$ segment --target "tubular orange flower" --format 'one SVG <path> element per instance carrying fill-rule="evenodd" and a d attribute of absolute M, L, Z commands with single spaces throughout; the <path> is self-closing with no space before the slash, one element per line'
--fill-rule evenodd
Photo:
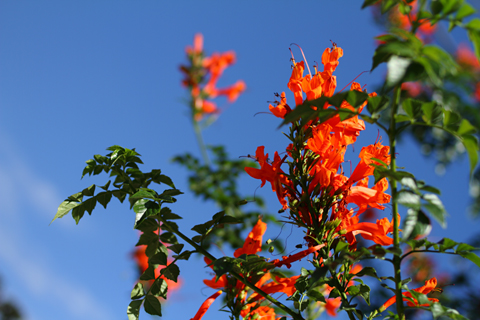
<path fill-rule="evenodd" d="M 277 267 L 280 267 L 284 265 L 286 265 L 288 269 L 289 268 L 291 267 L 291 263 L 300 260 L 310 254 L 319 250 L 324 247 L 325 247 L 325 244 L 321 244 L 319 245 L 310 247 L 307 249 L 290 256 L 284 256 L 282 260 L 277 259 L 271 262 Z"/>
<path fill-rule="evenodd" d="M 201 320 L 211 305 L 215 300 L 222 292 L 221 290 L 219 291 L 218 291 L 205 300 L 198 311 L 194 317 L 189 320 Z"/>
<path fill-rule="evenodd" d="M 272 187 L 272 191 L 276 192 L 278 198 L 284 209 L 288 209 L 287 201 L 284 199 L 287 195 L 287 191 L 284 187 L 284 185 L 289 185 L 291 181 L 289 181 L 280 167 L 283 163 L 284 159 L 279 158 L 278 152 L 275 152 L 274 160 L 271 166 L 268 162 L 268 154 L 264 154 L 264 146 L 259 146 L 256 151 L 256 159 L 262 168 L 259 169 L 248 167 L 246 167 L 245 170 L 251 177 L 262 180 L 261 188 L 268 181 L 270 182 Z"/>
<path fill-rule="evenodd" d="M 391 223 L 387 218 L 383 218 L 375 223 L 366 222 L 356 223 L 351 225 L 346 228 L 346 232 L 345 236 L 347 240 L 351 245 L 355 245 L 357 241 L 355 237 L 357 235 L 361 235 L 365 239 L 374 241 L 374 242 L 383 246 L 392 245 L 393 243 L 393 239 L 387 236 L 387 234 L 393 232 L 393 217 Z M 398 218 L 400 222 L 400 217 L 398 214 Z M 357 221 L 359 217 L 355 217 Z"/>
<path fill-rule="evenodd" d="M 259 219 L 256 224 L 248 235 L 244 243 L 243 247 L 238 249 L 234 252 L 234 256 L 237 258 L 243 254 L 248 254 L 246 255 L 255 254 L 261 250 L 262 240 L 263 235 L 266 231 L 267 225 Z"/>
<path fill-rule="evenodd" d="M 431 292 L 432 291 L 434 291 L 437 285 L 437 280 L 434 276 L 432 279 L 428 280 L 425 281 L 425 285 L 411 291 L 413 291 L 418 292 L 423 294 L 427 294 Z M 425 306 L 429 306 L 429 304 L 425 304 L 419 305 L 418 301 L 414 298 L 413 298 L 411 293 L 409 292 L 403 292 L 402 295 L 409 298 L 413 299 L 414 303 L 413 303 L 408 299 L 403 297 L 403 301 L 406 301 L 408 306 L 414 307 Z M 397 297 L 393 296 L 384 303 L 379 309 L 381 312 L 385 310 L 390 306 L 396 303 L 396 298 Z M 440 300 L 433 298 L 429 298 L 427 299 L 433 302 L 437 302 Z"/>
<path fill-rule="evenodd" d="M 376 143 L 362 148 L 359 157 L 361 160 L 350 177 L 349 179 L 349 183 L 352 184 L 364 178 L 373 174 L 375 167 L 372 165 L 383 165 L 373 158 L 380 160 L 389 166 L 390 162 L 390 154 L 389 156 L 390 146 L 383 146 L 380 141 Z"/>
<path fill-rule="evenodd" d="M 283 119 L 287 113 L 288 113 L 292 111 L 291 109 L 286 102 L 285 92 L 282 92 L 280 98 L 281 96 L 281 98 L 280 102 L 277 101 L 276 107 L 275 107 L 270 104 L 269 105 L 269 109 L 275 116 Z"/>

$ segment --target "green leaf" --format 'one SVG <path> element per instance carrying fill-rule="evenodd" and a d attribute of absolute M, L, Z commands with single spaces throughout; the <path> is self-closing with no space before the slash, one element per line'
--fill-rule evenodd
<path fill-rule="evenodd" d="M 400 204 L 409 208 L 412 208 L 416 210 L 420 210 L 421 204 L 421 200 L 420 196 L 414 193 L 407 190 L 400 190 L 397 197 L 397 202 Z"/>
<path fill-rule="evenodd" d="M 429 218 L 425 215 L 423 211 L 419 210 L 412 209 L 408 209 L 407 216 L 404 220 L 404 226 L 402 229 L 402 235 L 403 241 L 407 241 L 416 238 L 420 236 L 425 236 L 429 234 L 432 228 Z"/>
<path fill-rule="evenodd" d="M 386 82 L 389 87 L 392 87 L 396 85 L 401 82 L 405 75 L 408 68 L 412 61 L 411 59 L 395 55 L 392 55 L 388 61 L 387 66 L 388 70 Z"/>
<path fill-rule="evenodd" d="M 324 295 L 316 289 L 311 289 L 307 291 L 306 295 L 316 301 L 320 301 L 321 302 L 326 303 L 326 301 Z"/>
<path fill-rule="evenodd" d="M 213 271 L 214 271 L 216 275 L 216 279 L 229 272 L 232 270 L 235 264 L 231 261 L 233 259 L 226 257 L 222 257 L 213 262 Z"/>
<path fill-rule="evenodd" d="M 418 100 L 417 100 L 409 98 L 404 100 L 402 104 L 402 108 L 412 121 L 413 120 L 420 118 L 423 114 L 422 107 L 423 102 Z"/>
<path fill-rule="evenodd" d="M 477 265 L 479 268 L 480 266 L 480 257 L 475 254 L 476 253 L 470 252 L 462 251 L 456 253 L 458 254 L 464 258 L 465 258 L 471 261 Z"/>
<path fill-rule="evenodd" d="M 438 196 L 434 194 L 425 194 L 421 197 L 428 203 L 423 203 L 423 207 L 427 209 L 434 219 L 444 228 L 446 228 L 446 216 L 447 214 L 443 205 Z"/>
<path fill-rule="evenodd" d="M 153 242 L 157 242 L 159 241 L 159 237 L 156 233 L 149 231 L 150 232 L 145 232 L 141 234 L 139 240 L 136 245 L 137 246 L 144 245 L 148 245 Z"/>
<path fill-rule="evenodd" d="M 437 124 L 442 123 L 443 119 L 443 108 L 435 102 L 433 101 L 431 102 L 423 103 L 422 106 L 423 113 L 423 117 L 424 121 L 428 124 Z"/>
<path fill-rule="evenodd" d="M 175 244 L 173 245 L 168 247 L 169 250 L 171 250 L 176 253 L 179 254 L 182 250 L 184 246 L 184 244 Z"/>
<path fill-rule="evenodd" d="M 159 205 L 155 202 L 145 199 L 141 199 L 136 201 L 133 207 L 133 209 L 136 214 L 135 222 L 134 225 L 134 229 L 150 216 L 155 216 L 160 210 L 160 209 Z"/>
<path fill-rule="evenodd" d="M 160 277 L 155 280 L 150 289 L 150 294 L 151 294 L 157 297 L 161 297 L 165 299 L 167 298 L 168 285 L 166 281 Z"/>
<path fill-rule="evenodd" d="M 139 314 L 141 305 L 143 301 L 144 300 L 138 300 L 134 301 L 131 301 L 127 309 L 128 320 L 138 320 L 139 318 Z"/>
<path fill-rule="evenodd" d="M 378 279 L 378 277 L 376 271 L 373 267 L 363 267 L 361 271 L 355 274 L 356 277 L 361 277 L 365 275 L 373 277 Z"/>
<path fill-rule="evenodd" d="M 462 119 L 459 128 L 458 126 L 457 134 L 459 134 L 461 136 L 472 134 L 477 132 L 477 128 L 472 125 L 467 119 Z"/>
<path fill-rule="evenodd" d="M 372 115 L 381 111 L 387 108 L 389 104 L 389 97 L 387 96 L 376 96 L 368 98 L 367 109 Z"/>
<path fill-rule="evenodd" d="M 479 30 L 472 29 L 468 29 L 468 31 L 467 32 L 470 39 L 473 44 L 475 53 L 478 60 L 479 59 L 480 61 L 480 34 Z M 480 22 L 478 19 L 470 21 L 471 22 L 473 21 Z"/>
<path fill-rule="evenodd" d="M 61 203 L 57 210 L 57 212 L 55 216 L 51 222 L 50 223 L 50 224 L 58 218 L 61 218 L 66 215 L 70 211 L 81 204 L 81 202 L 71 201 L 67 199 Z M 78 220 L 77 223 L 78 225 Z"/>
<path fill-rule="evenodd" d="M 107 191 L 105 192 L 101 192 L 97 194 L 96 198 L 99 203 L 106 209 L 108 203 L 111 201 L 112 197 L 112 193 L 111 191 Z"/>
<path fill-rule="evenodd" d="M 176 244 L 178 243 L 177 239 L 175 235 L 176 234 L 174 234 L 170 232 L 165 232 L 160 235 L 160 239 L 163 243 Z"/>
<path fill-rule="evenodd" d="M 377 0 L 365 0 L 361 8 L 362 9 L 363 9 L 376 3 L 377 2 L 379 1 Z"/>
<path fill-rule="evenodd" d="M 144 296 L 145 294 L 145 293 L 142 282 L 141 284 L 139 281 L 134 287 L 132 291 L 131 292 L 131 299 L 138 299 Z"/>
<path fill-rule="evenodd" d="M 479 155 L 478 154 L 479 147 L 478 145 L 478 141 L 476 137 L 472 135 L 464 135 L 462 138 L 462 142 L 466 150 L 469 157 L 470 163 L 470 175 L 472 175 L 475 168 L 477 164 Z"/>
<path fill-rule="evenodd" d="M 157 297 L 156 297 L 152 295 L 147 295 L 144 304 L 144 308 L 146 312 L 152 315 L 162 316 L 161 310 L 161 306 L 160 302 Z"/>
<path fill-rule="evenodd" d="M 175 282 L 177 282 L 177 281 L 180 271 L 179 267 L 175 264 L 174 263 L 170 263 L 166 268 L 162 269 L 162 273 L 165 277 L 166 278 Z"/>
<path fill-rule="evenodd" d="M 163 252 L 159 252 L 155 254 L 149 259 L 149 264 L 163 265 L 163 266 L 167 265 L 167 255 Z"/>
<path fill-rule="evenodd" d="M 139 279 L 142 280 L 151 280 L 155 279 L 154 268 L 153 266 L 149 265 L 149 266 L 140 277 Z"/>
<path fill-rule="evenodd" d="M 171 179 L 171 178 L 167 177 L 169 176 L 164 175 L 160 175 L 159 178 L 159 180 L 160 182 L 165 184 L 171 187 L 171 188 L 175 188 L 175 186 Z"/>
<path fill-rule="evenodd" d="M 460 20 L 471 15 L 475 13 L 476 11 L 470 4 L 466 3 L 462 5 L 457 12 L 455 18 Z"/>

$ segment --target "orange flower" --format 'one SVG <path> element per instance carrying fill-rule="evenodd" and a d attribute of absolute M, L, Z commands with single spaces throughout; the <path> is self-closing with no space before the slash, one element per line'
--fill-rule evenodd
<path fill-rule="evenodd" d="M 211 305 L 215 300 L 222 292 L 221 290 L 219 291 L 218 291 L 205 300 L 198 311 L 194 317 L 189 320 L 201 320 L 204 315 L 207 311 Z"/>
<path fill-rule="evenodd" d="M 349 183 L 352 184 L 364 178 L 373 174 L 375 167 L 372 165 L 383 165 L 372 158 L 375 158 L 383 162 L 388 165 L 390 164 L 390 154 L 389 156 L 390 146 L 383 146 L 380 141 L 371 146 L 363 147 L 359 155 L 359 157 L 361 160 L 350 177 L 349 179 Z"/>
<path fill-rule="evenodd" d="M 275 152 L 274 160 L 272 164 L 268 164 L 268 154 L 264 154 L 264 146 L 259 146 L 256 151 L 256 159 L 262 168 L 259 169 L 248 167 L 246 167 L 245 170 L 250 176 L 256 179 L 260 179 L 262 181 L 261 188 L 265 185 L 266 181 L 270 182 L 272 187 L 272 191 L 276 192 L 278 198 L 284 209 L 288 209 L 287 201 L 284 199 L 287 195 L 287 191 L 284 187 L 284 185 L 289 185 L 291 181 L 289 181 L 280 167 L 283 163 L 284 159 L 279 158 L 278 152 Z"/>
<path fill-rule="evenodd" d="M 244 243 L 243 247 L 238 249 L 233 253 L 236 258 L 244 254 L 248 255 L 252 254 L 256 254 L 257 252 L 261 251 L 262 239 L 264 233 L 266 232 L 267 224 L 263 222 L 259 219 L 256 224 L 248 235 Z"/>
<path fill-rule="evenodd" d="M 362 213 L 369 207 L 380 209 L 386 208 L 380 204 L 389 203 L 391 196 L 384 193 L 388 188 L 388 180 L 385 178 L 381 179 L 372 189 L 368 188 L 368 176 L 358 182 L 356 186 L 352 187 L 351 188 L 346 200 L 348 202 L 357 204 L 359 207 L 357 214 L 358 215 Z"/>
<path fill-rule="evenodd" d="M 305 68 L 303 60 L 299 63 L 295 63 L 294 61 L 294 66 L 292 72 L 292 74 L 288 83 L 288 87 L 294 94 L 296 105 L 299 105 L 303 103 L 302 83 L 303 79 L 303 73 Z"/>
<path fill-rule="evenodd" d="M 437 284 L 437 280 L 434 276 L 432 279 L 425 281 L 425 285 L 411 291 L 419 292 L 423 294 L 427 294 L 435 290 Z M 403 301 L 406 301 L 408 306 L 413 307 L 426 306 L 427 308 L 430 304 L 425 304 L 419 305 L 418 301 L 414 298 L 410 292 L 405 292 L 401 295 L 413 299 L 413 304 L 408 298 L 403 298 Z M 390 306 L 396 303 L 396 296 L 393 296 L 384 303 L 379 309 L 381 312 L 385 310 Z M 429 298 L 427 299 L 433 302 L 437 302 L 440 300 L 433 298 Z"/>
<path fill-rule="evenodd" d="M 189 46 L 187 46 L 185 50 L 186 50 L 187 54 L 201 54 L 203 50 L 203 36 L 201 33 L 197 33 L 196 35 L 195 33 L 193 47 Z"/>
<path fill-rule="evenodd" d="M 290 256 L 284 256 L 283 255 L 282 260 L 277 259 L 271 262 L 277 267 L 280 267 L 284 265 L 286 265 L 288 269 L 289 268 L 291 267 L 291 263 L 300 260 L 305 257 L 309 255 L 309 254 L 317 251 L 326 246 L 324 245 L 326 244 L 321 244 L 319 245 L 310 247 L 307 249 Z"/>
<path fill-rule="evenodd" d="M 281 98 L 280 102 L 277 101 L 276 107 L 275 107 L 270 104 L 269 105 L 269 109 L 275 116 L 283 119 L 287 113 L 288 113 L 292 111 L 291 109 L 286 102 L 285 92 L 282 92 L 280 98 L 281 96 Z"/>
<path fill-rule="evenodd" d="M 345 228 L 346 232 L 345 236 L 348 242 L 352 245 L 356 245 L 356 240 L 355 235 L 361 235 L 365 239 L 374 241 L 374 242 L 383 246 L 392 245 L 394 240 L 386 235 L 393 232 L 393 218 L 391 223 L 387 218 L 383 218 L 375 223 L 366 222 L 354 223 Z M 358 217 L 353 217 L 353 219 L 358 221 Z M 398 214 L 398 218 L 400 221 L 400 217 Z M 342 225 L 343 223 L 346 221 L 342 221 Z"/>

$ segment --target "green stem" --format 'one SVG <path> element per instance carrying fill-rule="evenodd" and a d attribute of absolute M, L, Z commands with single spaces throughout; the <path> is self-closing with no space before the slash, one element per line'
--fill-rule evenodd
<path fill-rule="evenodd" d="M 304 320 L 300 314 L 296 313 L 286 306 L 274 298 L 269 295 L 239 274 L 232 270 L 230 274 L 239 281 L 240 281 L 257 293 L 290 315 L 296 320 Z M 167 221 L 160 217 L 159 219 L 167 229 L 171 232 L 177 235 L 193 247 L 199 252 L 205 256 L 213 262 L 217 260 L 214 256 L 207 251 L 185 235 L 180 231 L 170 227 Z"/>
<path fill-rule="evenodd" d="M 204 143 L 200 127 L 198 123 L 194 118 L 193 121 L 192 119 L 193 123 L 194 130 L 197 140 L 198 144 L 202 154 L 202 156 L 206 166 L 210 167 L 211 166 L 206 147 Z"/>
<path fill-rule="evenodd" d="M 389 138 L 391 159 L 390 165 L 392 173 L 396 171 L 396 127 L 395 116 L 398 110 L 401 90 L 401 86 L 397 86 L 394 90 L 394 96 L 391 115 L 390 116 Z M 394 271 L 397 313 L 400 320 L 405 320 L 401 282 L 401 271 L 400 267 L 401 261 L 401 257 L 395 254 L 393 258 Z M 392 197 L 392 209 L 394 228 L 393 237 L 394 235 L 394 248 L 396 249 L 400 247 L 398 210 L 397 197 L 397 182 L 393 177 L 390 181 Z"/>

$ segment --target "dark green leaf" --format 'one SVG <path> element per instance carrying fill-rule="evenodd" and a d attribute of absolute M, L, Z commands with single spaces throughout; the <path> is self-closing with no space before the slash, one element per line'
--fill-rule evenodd
<path fill-rule="evenodd" d="M 167 255 L 163 252 L 159 252 L 155 254 L 149 259 L 149 263 L 151 264 L 162 265 L 167 265 Z"/>
<path fill-rule="evenodd" d="M 177 282 L 178 277 L 180 272 L 179 268 L 176 264 L 172 263 L 170 263 L 166 268 L 162 269 L 162 273 L 166 278 L 175 282 Z"/>
<path fill-rule="evenodd" d="M 152 265 L 151 267 L 149 264 L 149 266 L 140 277 L 140 280 L 151 280 L 155 279 L 154 269 Z"/>
<path fill-rule="evenodd" d="M 435 102 L 426 102 L 428 103 L 423 103 L 422 107 L 423 113 L 423 118 L 426 123 L 431 124 L 437 124 L 442 123 L 443 119 L 443 108 Z"/>
<path fill-rule="evenodd" d="M 144 308 L 146 312 L 152 315 L 155 315 L 162 316 L 161 310 L 161 306 L 160 302 L 157 297 L 156 297 L 152 295 L 147 295 L 144 304 Z"/>
<path fill-rule="evenodd" d="M 235 264 L 230 260 L 232 259 L 227 257 L 223 257 L 213 262 L 213 269 L 216 275 L 217 279 L 223 275 L 231 271 L 233 268 Z"/>
<path fill-rule="evenodd" d="M 376 97 L 372 97 L 368 98 L 367 109 L 370 113 L 371 114 L 377 113 L 387 108 L 389 104 L 389 97 L 387 96 L 374 96 Z"/>
<path fill-rule="evenodd" d="M 361 271 L 355 274 L 356 277 L 361 277 L 365 275 L 370 276 L 376 278 L 378 278 L 376 271 L 373 267 L 363 267 Z"/>
<path fill-rule="evenodd" d="M 184 244 L 175 244 L 173 245 L 168 247 L 169 250 L 171 250 L 176 253 L 179 254 L 182 250 L 184 246 Z"/>
<path fill-rule="evenodd" d="M 157 297 L 161 297 L 165 299 L 167 298 L 168 285 L 166 281 L 160 277 L 156 279 L 154 283 L 153 283 L 149 293 Z"/>
<path fill-rule="evenodd" d="M 175 235 L 176 234 L 174 234 L 170 232 L 165 232 L 160 235 L 160 239 L 163 243 L 176 244 L 178 243 L 177 239 Z"/>

